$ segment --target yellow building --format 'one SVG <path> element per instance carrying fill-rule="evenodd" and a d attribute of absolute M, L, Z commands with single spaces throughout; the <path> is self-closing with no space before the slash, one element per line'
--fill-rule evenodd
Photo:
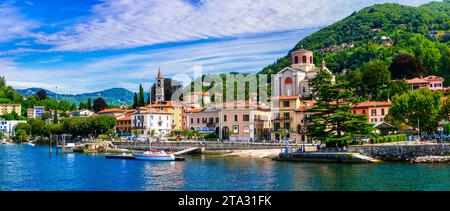
<path fill-rule="evenodd" d="M 272 121 L 274 132 L 272 136 L 273 139 L 278 140 L 281 138 L 279 133 L 277 133 L 280 129 L 284 129 L 289 131 L 290 136 L 296 134 L 297 122 L 295 116 L 295 112 L 297 108 L 301 106 L 301 99 L 297 96 L 279 96 L 272 98 L 271 106 L 272 110 L 272 117 L 273 117 Z"/>
<path fill-rule="evenodd" d="M 0 115 L 3 115 L 12 113 L 13 111 L 20 116 L 21 114 L 21 105 L 19 104 L 0 104 Z"/>
<path fill-rule="evenodd" d="M 180 131 L 186 129 L 185 114 L 183 111 L 183 106 L 173 101 L 166 101 L 164 102 L 160 102 L 152 105 L 151 107 L 162 111 L 167 112 L 172 114 L 172 130 L 176 130 Z"/>

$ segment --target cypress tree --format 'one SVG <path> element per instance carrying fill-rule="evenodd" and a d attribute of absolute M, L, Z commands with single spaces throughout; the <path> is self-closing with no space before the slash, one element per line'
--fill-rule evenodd
<path fill-rule="evenodd" d="M 86 104 L 87 110 L 90 110 L 91 112 L 92 108 L 92 102 L 91 98 L 88 98 L 87 105 Z"/>
<path fill-rule="evenodd" d="M 132 108 L 134 109 L 138 107 L 139 106 L 138 103 L 138 98 L 137 93 L 134 93 L 133 102 Z"/>
<path fill-rule="evenodd" d="M 140 84 L 139 91 L 138 105 L 141 106 L 145 106 L 145 102 L 144 91 L 142 85 L 143 84 Z"/>

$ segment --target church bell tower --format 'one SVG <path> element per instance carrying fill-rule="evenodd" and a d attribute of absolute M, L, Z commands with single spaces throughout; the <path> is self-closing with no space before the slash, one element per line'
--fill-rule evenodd
<path fill-rule="evenodd" d="M 156 104 L 157 103 L 163 102 L 165 101 L 164 96 L 164 78 L 162 76 L 161 68 L 159 68 L 156 80 L 155 95 Z"/>

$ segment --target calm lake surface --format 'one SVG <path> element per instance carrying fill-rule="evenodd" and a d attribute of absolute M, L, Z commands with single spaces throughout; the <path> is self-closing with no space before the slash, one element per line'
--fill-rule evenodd
<path fill-rule="evenodd" d="M 283 190 L 293 191 L 310 190 L 450 190 L 450 164 L 418 164 L 400 163 L 378 164 L 336 164 L 302 163 L 285 163 L 266 160 L 231 158 L 227 158 L 216 156 L 186 156 L 186 162 L 152 162 L 146 161 L 105 159 L 103 155 L 67 154 L 63 156 L 48 153 L 48 147 L 42 146 L 32 147 L 24 144 L 22 152 L 19 145 L 0 145 L 0 190 L 187 190 L 238 190 L 249 191 L 256 190 L 260 191 Z"/>

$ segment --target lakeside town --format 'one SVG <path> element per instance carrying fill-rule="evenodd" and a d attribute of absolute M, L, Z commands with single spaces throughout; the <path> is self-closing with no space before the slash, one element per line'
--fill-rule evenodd
<path fill-rule="evenodd" d="M 299 153 L 329 149 L 344 151 L 350 146 L 367 145 L 389 145 L 402 142 L 433 143 L 443 143 L 448 141 L 450 102 L 447 97 L 450 88 L 444 87 L 444 78 L 432 75 L 413 77 L 402 80 L 391 80 L 387 65 L 379 60 L 368 65 L 368 80 L 364 87 L 351 88 L 352 82 L 344 78 L 348 74 L 347 70 L 334 74 L 327 68 L 325 60 L 319 67 L 314 65 L 314 52 L 304 49 L 291 52 L 291 65 L 271 77 L 271 96 L 266 99 L 267 93 L 263 88 L 264 77 L 260 75 L 250 75 L 230 74 L 224 83 L 221 77 L 201 77 L 186 88 L 181 86 L 179 82 L 163 76 L 163 70 L 159 69 L 146 101 L 141 86 L 139 95 L 135 94 L 133 105 L 109 108 L 103 99 L 99 98 L 80 104 L 76 110 L 54 110 L 38 105 L 28 105 L 24 113 L 21 104 L 0 104 L 0 115 L 7 118 L 0 121 L 3 144 L 10 142 L 25 142 L 47 144 L 54 139 L 56 143 L 110 141 L 113 146 L 115 142 L 182 142 L 259 143 L 266 144 L 281 143 L 275 147 L 278 155 L 280 148 L 296 146 Z M 391 84 L 388 95 L 384 101 L 369 100 L 382 88 L 381 83 Z M 48 100 L 44 90 L 40 90 L 34 98 Z M 235 90 L 223 91 L 224 84 L 235 84 Z M 357 95 L 366 88 L 368 99 Z M 257 87 L 251 87 L 250 83 L 263 78 Z M 200 83 L 201 91 L 193 92 L 196 85 Z M 2 86 L 6 88 L 6 80 L 2 77 Z M 58 109 L 62 102 L 56 100 Z M 284 153 L 293 152 L 292 148 Z M 366 80 L 363 75 L 359 80 Z"/>

